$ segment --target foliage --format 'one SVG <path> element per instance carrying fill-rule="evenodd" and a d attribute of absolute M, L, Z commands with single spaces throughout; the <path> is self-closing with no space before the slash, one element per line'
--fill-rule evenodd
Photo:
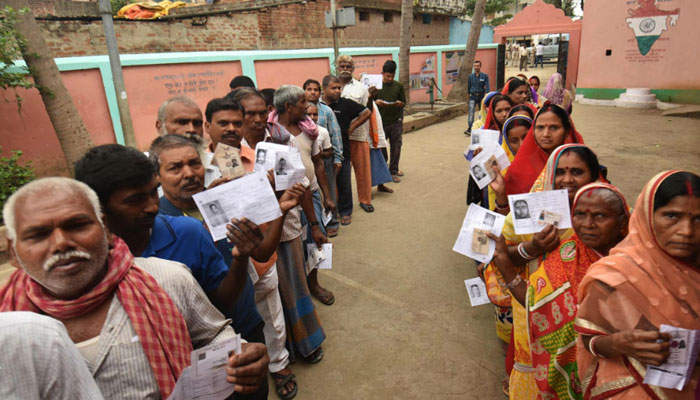
<path fill-rule="evenodd" d="M 6 6 L 0 9 L 0 89 L 4 90 L 9 89 L 23 88 L 29 89 L 37 86 L 28 78 L 29 70 L 25 67 L 15 65 L 14 60 L 21 58 L 21 50 L 25 45 L 25 40 L 18 34 L 14 28 L 18 16 L 30 11 L 27 9 L 16 11 Z M 15 91 L 15 99 L 19 107 L 21 107 L 21 98 Z"/>
<path fill-rule="evenodd" d="M 113 15 L 117 15 L 118 11 L 122 8 L 128 4 L 133 3 L 139 1 L 137 0 L 110 0 L 111 7 Z"/>
<path fill-rule="evenodd" d="M 558 8 L 562 9 L 567 17 L 574 17 L 575 0 L 544 0 L 545 3 L 551 4 Z"/>
<path fill-rule="evenodd" d="M 514 4 L 514 0 L 488 0 L 486 4 L 485 15 L 488 16 L 492 16 L 497 13 L 507 11 Z M 503 24 L 509 20 L 514 15 L 510 14 L 504 14 L 504 15 L 490 19 L 486 19 L 484 22 L 490 25 L 495 26 Z M 467 15 L 473 16 L 476 0 L 466 0 Z"/>
<path fill-rule="evenodd" d="M 35 177 L 30 161 L 22 165 L 18 162 L 23 152 L 14 149 L 10 157 L 0 157 L 0 209 L 3 207 L 7 199 L 13 193 L 23 185 L 35 178 Z M 0 223 L 2 223 L 2 216 L 0 216 Z"/>

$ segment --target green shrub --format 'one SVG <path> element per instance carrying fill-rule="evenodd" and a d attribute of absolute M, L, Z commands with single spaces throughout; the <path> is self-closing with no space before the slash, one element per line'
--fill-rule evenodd
<path fill-rule="evenodd" d="M 24 166 L 18 162 L 23 152 L 15 149 L 9 157 L 0 157 L 0 209 L 2 209 L 7 199 L 13 193 L 23 185 L 35 178 L 33 170 L 31 166 L 31 162 L 24 163 Z M 4 223 L 0 214 L 0 224 Z"/>

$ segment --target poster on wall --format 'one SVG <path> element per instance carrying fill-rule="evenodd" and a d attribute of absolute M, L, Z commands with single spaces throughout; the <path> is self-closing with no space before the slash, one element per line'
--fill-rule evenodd
<path fill-rule="evenodd" d="M 450 85 L 455 83 L 458 75 L 460 66 L 461 60 L 465 53 L 464 51 L 459 51 L 455 52 L 445 52 L 446 62 L 445 68 L 446 74 L 446 85 Z"/>
<path fill-rule="evenodd" d="M 435 80 L 435 70 L 436 56 L 432 55 L 425 59 L 421 67 L 420 72 L 412 72 L 409 78 L 410 82 L 409 83 L 411 89 L 420 89 L 427 88 L 431 85 L 431 80 Z"/>
<path fill-rule="evenodd" d="M 628 17 L 624 20 L 633 33 L 636 41 L 636 48 L 627 49 L 625 57 L 626 61 L 631 62 L 659 62 L 663 57 L 666 49 L 660 47 L 658 43 L 669 39 L 665 33 L 677 24 L 680 12 L 680 8 L 672 9 L 661 9 L 655 0 L 637 0 L 638 7 L 632 8 L 628 10 Z"/>

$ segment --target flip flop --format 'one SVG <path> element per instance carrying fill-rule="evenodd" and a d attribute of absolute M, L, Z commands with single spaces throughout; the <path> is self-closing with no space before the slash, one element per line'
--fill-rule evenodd
<path fill-rule="evenodd" d="M 402 181 L 401 180 L 398 175 L 392 175 L 392 178 L 394 183 L 398 183 Z"/>
<path fill-rule="evenodd" d="M 327 233 L 327 236 L 330 237 L 336 237 L 338 234 L 338 229 L 336 228 L 328 228 L 326 229 Z"/>
<path fill-rule="evenodd" d="M 323 288 L 319 287 L 320 291 L 318 292 L 314 292 L 310 291 L 312 296 L 313 296 L 323 304 L 327 306 L 334 304 L 335 300 L 333 293 Z"/>
<path fill-rule="evenodd" d="M 345 226 L 350 225 L 352 221 L 351 216 L 341 216 L 341 220 L 340 221 L 341 225 Z"/>
<path fill-rule="evenodd" d="M 373 211 L 375 210 L 374 207 L 370 204 L 368 204 L 360 203 L 360 207 L 365 211 L 369 213 L 375 212 Z"/>
<path fill-rule="evenodd" d="M 320 362 L 323 358 L 324 353 L 322 348 L 319 345 L 318 349 L 313 352 L 313 353 L 306 357 L 304 357 L 304 359 L 307 363 L 314 364 Z"/>

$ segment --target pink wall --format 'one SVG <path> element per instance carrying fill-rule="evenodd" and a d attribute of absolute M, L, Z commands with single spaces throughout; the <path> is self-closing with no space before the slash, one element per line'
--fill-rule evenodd
<path fill-rule="evenodd" d="M 481 49 L 476 52 L 475 60 L 481 61 L 482 65 L 481 71 L 487 74 L 489 78 L 489 82 L 492 90 L 496 90 L 497 53 L 497 49 Z M 449 83 L 454 75 L 453 71 L 459 71 L 459 65 L 460 57 L 447 59 L 449 54 L 464 54 L 464 51 L 454 52 L 443 52 L 443 97 L 447 96 L 454 85 L 453 83 Z M 456 63 L 457 69 L 453 69 Z"/>
<path fill-rule="evenodd" d="M 354 74 L 359 77 L 359 75 L 363 73 L 372 74 L 381 74 L 383 64 L 387 61 L 392 59 L 391 54 L 385 54 L 383 55 L 353 56 L 353 60 L 355 65 L 355 69 Z"/>
<path fill-rule="evenodd" d="M 124 78 L 136 139 L 140 149 L 146 150 L 157 135 L 155 124 L 157 117 L 157 111 L 161 103 L 171 97 L 179 95 L 185 95 L 194 99 L 199 105 L 203 113 L 208 101 L 216 97 L 221 97 L 229 93 L 229 83 L 232 78 L 241 74 L 240 61 L 230 62 L 180 64 L 169 64 L 142 66 L 132 66 L 124 68 Z"/>
<path fill-rule="evenodd" d="M 15 91 L 5 91 L 0 94 L 0 125 L 2 129 L 0 136 L 0 145 L 3 156 L 16 149 L 22 150 L 24 154 L 21 160 L 32 160 L 32 164 L 36 172 L 41 175 L 67 174 L 61 148 L 38 90 L 17 89 L 16 93 L 22 98 L 21 111 L 18 112 L 17 105 L 14 100 Z M 115 138 L 101 77 L 98 69 L 62 72 L 61 76 L 95 144 L 115 143 Z"/>
<path fill-rule="evenodd" d="M 700 90 L 700 47 L 697 42 L 700 37 L 700 25 L 697 20 L 700 15 L 700 1 L 692 0 L 669 0 L 657 2 L 645 18 L 655 14 L 671 13 L 678 8 L 677 18 L 670 15 L 657 17 L 654 24 L 656 28 L 666 23 L 666 29 L 654 43 L 647 55 L 642 55 L 633 30 L 626 20 L 639 5 L 634 1 L 587 0 L 585 4 L 585 17 L 583 25 L 581 53 L 585 55 L 579 63 L 579 86 L 583 88 L 620 88 L 643 87 L 655 89 L 675 89 Z M 671 19 L 678 18 L 674 26 L 670 24 Z M 606 56 L 606 50 L 611 50 L 611 55 Z M 663 12 L 654 11 L 658 8 Z"/>
<path fill-rule="evenodd" d="M 275 60 L 255 61 L 255 67 L 257 84 L 259 89 L 270 88 L 278 88 L 282 85 L 296 85 L 301 87 L 306 80 L 310 78 L 318 80 L 320 82 L 322 78 L 330 72 L 329 62 L 327 58 L 314 58 L 310 59 L 293 59 Z"/>

